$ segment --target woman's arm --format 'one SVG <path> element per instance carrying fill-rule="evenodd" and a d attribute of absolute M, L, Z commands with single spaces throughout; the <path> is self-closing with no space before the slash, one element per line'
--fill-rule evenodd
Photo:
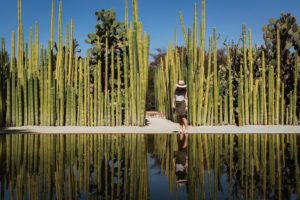
<path fill-rule="evenodd" d="M 176 88 L 173 93 L 172 103 L 172 107 L 174 110 L 175 106 L 175 94 Z"/>
<path fill-rule="evenodd" d="M 186 111 L 188 108 L 188 95 L 186 90 L 185 97 Z"/>

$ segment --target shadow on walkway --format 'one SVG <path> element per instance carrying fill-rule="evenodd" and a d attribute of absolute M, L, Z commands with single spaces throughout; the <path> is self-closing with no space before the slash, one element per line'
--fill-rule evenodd
<path fill-rule="evenodd" d="M 14 129 L 5 127 L 0 127 L 0 135 L 11 134 L 24 134 L 33 133 L 31 132 L 27 129 L 22 129 L 18 128 Z"/>

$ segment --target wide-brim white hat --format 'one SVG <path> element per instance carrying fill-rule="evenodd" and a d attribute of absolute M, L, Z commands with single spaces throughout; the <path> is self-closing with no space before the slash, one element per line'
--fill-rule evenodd
<path fill-rule="evenodd" d="M 186 88 L 187 87 L 184 81 L 183 80 L 179 80 L 178 83 L 177 85 L 176 83 L 176 87 L 181 88 Z"/>

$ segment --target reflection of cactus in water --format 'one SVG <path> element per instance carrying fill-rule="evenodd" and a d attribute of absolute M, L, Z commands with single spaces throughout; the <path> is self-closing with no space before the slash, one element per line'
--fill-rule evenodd
<path fill-rule="evenodd" d="M 203 198 L 208 198 L 215 199 L 218 194 L 225 195 L 229 198 L 246 198 L 256 199 L 260 197 L 264 199 L 277 198 L 288 198 L 295 193 L 299 196 L 299 191 L 296 193 L 299 186 L 296 182 L 290 182 L 290 178 L 294 178 L 299 181 L 299 164 L 297 160 L 299 144 L 297 147 L 297 137 L 292 135 L 263 135 L 259 134 L 243 135 L 219 135 L 213 136 L 205 134 L 203 135 L 193 135 L 189 136 L 188 152 L 189 172 L 189 176 L 188 180 L 189 188 L 188 197 L 192 199 L 197 198 L 198 193 Z M 169 191 L 175 194 L 174 185 L 174 175 L 175 173 L 171 157 L 173 152 L 177 150 L 177 136 L 172 135 L 163 135 L 161 136 L 154 136 L 154 146 L 153 153 L 158 165 L 163 171 L 169 179 Z M 293 188 L 294 192 L 281 193 L 283 188 Z M 221 178 L 225 175 L 227 182 L 222 183 Z M 290 172 L 285 176 L 281 175 L 287 170 Z M 210 181 L 213 175 L 214 182 Z M 228 187 L 228 191 L 223 189 Z M 281 191 L 276 189 L 281 187 Z M 286 148 L 290 145 L 291 149 Z M 205 170 L 205 175 L 202 174 Z"/>
<path fill-rule="evenodd" d="M 49 199 L 54 195 L 63 198 L 74 199 L 84 194 L 91 197 L 93 191 L 97 191 L 98 198 L 126 199 L 146 199 L 149 193 L 148 182 L 148 169 L 146 146 L 146 136 L 110 136 L 98 135 L 82 136 L 78 135 L 60 136 L 44 135 L 46 136 L 22 135 L 16 136 L 0 137 L 0 157 L 1 161 L 5 156 L 10 156 L 6 163 L 6 172 L 8 176 L 7 180 L 10 184 L 8 190 L 17 192 L 8 194 L 12 198 L 20 197 L 34 194 L 37 196 L 41 196 L 45 199 Z M 36 190 L 30 187 L 25 187 L 29 182 L 25 181 L 35 179 L 35 174 L 39 174 L 39 186 L 44 190 Z M 12 182 L 18 176 L 18 185 L 12 184 Z M 23 146 L 25 151 L 20 148 L 11 148 L 14 146 Z M 0 193 L 0 198 L 2 199 L 4 193 Z M 51 185 L 55 188 L 53 192 Z M 1 183 L 4 180 L 0 178 Z M 22 162 L 21 156 L 24 158 Z M 62 187 L 64 185 L 69 187 Z M 5 186 L 1 184 L 1 187 Z M 40 146 L 40 148 L 35 147 Z"/>

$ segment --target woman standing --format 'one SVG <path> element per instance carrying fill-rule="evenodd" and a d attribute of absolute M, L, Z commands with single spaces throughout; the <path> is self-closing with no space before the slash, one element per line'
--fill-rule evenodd
<path fill-rule="evenodd" d="M 186 139 L 185 141 L 187 141 L 187 132 L 188 125 L 187 116 L 188 103 L 187 94 L 187 87 L 184 81 L 183 80 L 179 80 L 178 84 L 176 84 L 176 88 L 174 92 L 173 102 L 172 105 L 173 109 L 175 109 L 178 119 L 180 126 L 180 139 L 183 139 L 183 135 L 185 135 Z M 187 142 L 186 143 L 184 146 L 187 146 Z"/>

